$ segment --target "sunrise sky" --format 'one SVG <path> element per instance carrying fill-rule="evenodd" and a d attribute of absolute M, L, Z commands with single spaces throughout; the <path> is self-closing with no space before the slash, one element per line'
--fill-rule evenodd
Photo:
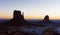
<path fill-rule="evenodd" d="M 22 10 L 20 11 L 24 12 L 24 18 L 27 19 L 43 19 L 45 15 L 49 15 L 50 19 L 60 19 L 60 0 L 0 0 L 0 19 L 11 19 L 13 16 L 13 11 L 16 10 Z"/>

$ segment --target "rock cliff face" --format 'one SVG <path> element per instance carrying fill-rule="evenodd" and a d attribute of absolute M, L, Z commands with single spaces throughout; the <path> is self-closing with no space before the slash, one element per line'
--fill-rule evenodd
<path fill-rule="evenodd" d="M 22 12 L 18 10 L 14 10 L 13 14 L 13 18 L 10 20 L 6 22 L 1 24 L 1 26 L 23 26 L 29 23 L 26 21 L 21 13 Z"/>
<path fill-rule="evenodd" d="M 16 22 L 23 22 L 24 20 L 24 18 L 22 14 L 21 15 L 21 11 L 15 10 L 14 9 L 13 18 Z"/>

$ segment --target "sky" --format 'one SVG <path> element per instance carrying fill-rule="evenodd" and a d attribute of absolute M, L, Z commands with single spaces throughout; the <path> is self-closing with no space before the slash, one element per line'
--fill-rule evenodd
<path fill-rule="evenodd" d="M 13 11 L 16 10 L 21 10 L 19 11 L 24 12 L 24 18 L 27 19 L 44 19 L 45 15 L 49 15 L 50 18 L 48 19 L 60 19 L 60 0 L 0 0 L 0 19 L 9 19 L 13 18 Z"/>

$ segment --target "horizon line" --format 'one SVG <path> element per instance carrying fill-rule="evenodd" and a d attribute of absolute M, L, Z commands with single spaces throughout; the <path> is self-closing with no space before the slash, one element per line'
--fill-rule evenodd
<path fill-rule="evenodd" d="M 45 20 L 40 18 L 41 19 L 32 19 L 34 18 L 30 19 L 24 18 L 26 20 Z M 11 18 L 0 18 L 1 19 L 13 19 Z M 60 20 L 60 19 L 48 19 L 51 20 Z"/>

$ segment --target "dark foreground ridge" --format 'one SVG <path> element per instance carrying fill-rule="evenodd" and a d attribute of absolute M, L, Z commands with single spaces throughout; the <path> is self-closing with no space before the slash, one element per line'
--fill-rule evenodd
<path fill-rule="evenodd" d="M 0 24 L 0 35 L 37 35 L 39 34 L 31 33 L 32 32 L 28 33 L 27 31 L 27 33 L 23 31 L 22 31 L 21 27 L 28 27 L 28 28 L 33 26 L 37 27 L 37 26 L 41 27 L 42 26 L 47 26 L 43 23 L 49 24 L 47 23 L 51 23 L 51 24 L 55 22 L 52 22 L 50 19 L 49 21 L 49 16 L 47 14 L 44 19 L 44 20 L 41 21 L 40 24 L 37 24 L 31 23 L 25 20 L 23 14 L 20 13 L 22 12 L 18 10 L 14 10 L 13 14 L 13 18 L 10 20 L 6 22 Z M 45 33 L 46 32 L 43 32 L 44 34 L 41 35 L 45 35 Z M 46 31 L 47 31 L 47 30 L 46 29 Z M 50 33 L 50 30 L 49 31 Z"/>

